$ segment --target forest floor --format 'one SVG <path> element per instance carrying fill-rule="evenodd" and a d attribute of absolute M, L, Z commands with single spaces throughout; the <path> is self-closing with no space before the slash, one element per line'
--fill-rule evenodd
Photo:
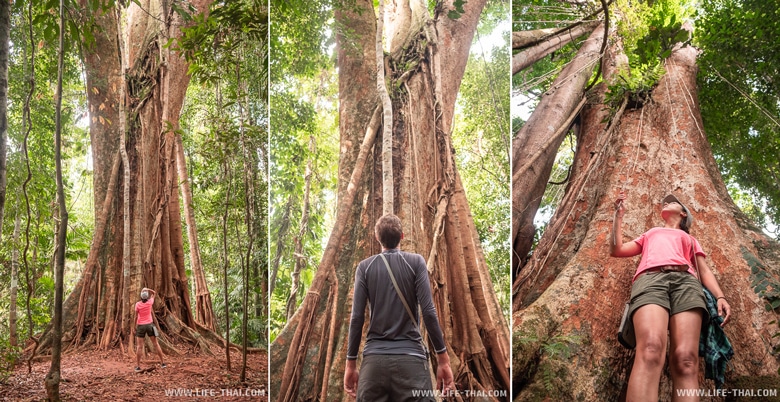
<path fill-rule="evenodd" d="M 142 361 L 141 369 L 150 369 L 135 374 L 135 357 L 124 355 L 118 349 L 109 351 L 80 351 L 76 353 L 67 353 L 63 356 L 61 369 L 63 380 L 60 385 L 60 395 L 64 401 L 130 401 L 166 399 L 245 401 L 267 401 L 267 358 L 265 353 L 247 355 L 247 382 L 240 382 L 241 353 L 231 352 L 231 371 L 227 372 L 224 352 L 216 357 L 208 356 L 194 350 L 185 351 L 182 356 L 165 356 L 166 368 L 161 368 L 157 355 L 149 354 Z M 28 374 L 26 361 L 19 363 L 14 370 L 13 374 L 5 384 L 0 383 L 0 401 L 38 401 L 46 399 L 44 379 L 49 370 L 50 360 L 33 363 L 32 373 Z"/>

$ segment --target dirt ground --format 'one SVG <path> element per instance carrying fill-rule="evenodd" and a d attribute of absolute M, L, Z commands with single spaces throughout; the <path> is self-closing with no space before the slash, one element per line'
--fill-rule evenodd
<path fill-rule="evenodd" d="M 241 354 L 231 352 L 231 371 L 227 372 L 224 352 L 216 358 L 191 350 L 180 356 L 166 356 L 167 368 L 161 368 L 157 356 L 150 354 L 142 362 L 142 369 L 153 369 L 140 373 L 134 373 L 135 358 L 122 354 L 120 349 L 108 351 L 81 351 L 77 354 L 67 353 L 63 356 L 60 394 L 64 401 L 132 401 L 165 399 L 182 400 L 267 401 L 267 354 L 248 354 L 247 382 L 240 382 Z M 50 367 L 50 360 L 33 363 L 32 373 L 28 375 L 26 362 L 20 363 L 6 384 L 0 384 L 0 401 L 40 401 L 46 398 L 44 379 Z"/>

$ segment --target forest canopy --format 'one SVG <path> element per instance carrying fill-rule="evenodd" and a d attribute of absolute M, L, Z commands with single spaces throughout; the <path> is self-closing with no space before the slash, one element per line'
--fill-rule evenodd
<path fill-rule="evenodd" d="M 704 128 L 721 172 L 734 202 L 757 224 L 776 239 L 780 222 L 780 127 L 780 92 L 778 66 L 780 32 L 779 11 L 774 3 L 755 0 L 662 0 L 650 2 L 618 0 L 610 3 L 620 11 L 616 23 L 630 62 L 631 74 L 624 77 L 624 89 L 634 91 L 651 90 L 661 71 L 653 69 L 670 49 L 662 47 L 674 42 L 675 35 L 681 35 L 683 22 L 691 22 L 693 29 L 690 39 L 681 41 L 699 49 L 698 64 L 699 97 Z M 570 62 L 587 36 L 583 36 L 513 77 L 513 131 L 517 132 L 546 89 L 563 66 Z M 513 32 L 544 28 L 559 29 L 587 17 L 595 18 L 601 7 L 600 1 L 564 2 L 549 0 L 534 0 L 513 2 Z M 561 147 L 550 182 L 556 183 L 566 179 L 576 141 L 571 137 Z M 550 184 L 546 192 L 536 219 L 537 226 L 543 225 L 552 214 L 562 194 L 562 185 Z M 652 61 L 653 54 L 660 57 Z"/>

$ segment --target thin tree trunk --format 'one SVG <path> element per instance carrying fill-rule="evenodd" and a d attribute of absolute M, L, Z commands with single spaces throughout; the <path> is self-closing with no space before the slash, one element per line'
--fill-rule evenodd
<path fill-rule="evenodd" d="M 232 186 L 232 181 L 230 177 L 230 171 L 226 160 L 223 166 L 227 187 L 225 199 L 225 207 L 222 219 L 223 263 L 223 290 L 225 310 L 225 328 L 226 333 L 224 349 L 226 354 L 227 367 L 228 373 L 231 369 L 229 341 L 230 343 L 230 323 L 231 323 L 229 306 L 228 273 L 229 265 L 228 234 L 227 224 L 230 205 L 231 190 Z"/>
<path fill-rule="evenodd" d="M 309 210 L 309 203 L 312 175 L 312 160 L 315 154 L 315 140 L 314 136 L 310 136 L 309 148 L 310 156 L 307 162 L 304 178 L 304 189 L 301 220 L 298 233 L 294 240 L 295 248 L 293 256 L 295 260 L 294 269 L 291 276 L 292 280 L 291 289 L 286 308 L 286 316 L 288 321 L 292 318 L 297 308 L 297 298 L 300 288 L 300 275 L 302 270 L 306 264 L 306 256 L 304 255 L 303 246 L 305 235 L 308 230 Z"/>
<path fill-rule="evenodd" d="M 10 294 L 9 317 L 9 342 L 11 346 L 18 346 L 17 323 L 17 305 L 18 283 L 19 253 L 20 221 L 20 215 L 18 211 L 16 212 L 13 236 L 12 254 L 11 265 L 11 281 Z"/>
<path fill-rule="evenodd" d="M 524 50 L 512 56 L 512 75 L 516 74 L 526 68 L 532 65 L 546 56 L 555 51 L 560 49 L 567 44 L 584 35 L 592 32 L 599 22 L 595 21 L 587 24 L 579 25 L 572 29 L 551 37 L 547 38 L 541 43 L 530 48 Z"/>
<path fill-rule="evenodd" d="M 62 331 L 63 316 L 64 268 L 65 264 L 68 214 L 64 190 L 62 167 L 61 145 L 62 121 L 62 79 L 64 71 L 64 55 L 65 23 L 64 0 L 60 0 L 59 7 L 59 36 L 58 59 L 58 74 L 56 88 L 55 131 L 54 146 L 55 175 L 57 190 L 58 218 L 58 229 L 56 233 L 55 252 L 55 287 L 54 310 L 52 321 L 52 358 L 50 370 L 45 379 L 46 390 L 49 401 L 60 401 L 59 389 L 61 373 Z"/>
<path fill-rule="evenodd" d="M 244 222 L 246 226 L 247 244 L 245 253 L 241 260 L 242 264 L 243 298 L 242 339 L 242 368 L 240 378 L 241 382 L 246 381 L 248 338 L 249 292 L 250 284 L 249 266 L 252 260 L 253 245 L 255 238 L 255 234 L 253 228 L 255 223 L 254 194 L 254 183 L 251 171 L 255 169 L 256 164 L 249 150 L 245 136 L 246 107 L 241 104 L 241 116 L 239 132 L 242 157 L 244 188 L 244 199 L 245 205 L 244 218 Z M 239 88 L 244 86 L 240 73 L 240 69 L 237 68 L 237 81 Z"/>
<path fill-rule="evenodd" d="M 4 209 L 6 198 L 7 176 L 7 147 L 8 137 L 7 133 L 8 123 L 7 113 L 8 99 L 8 76 L 10 36 L 11 25 L 10 16 L 11 2 L 0 1 L 0 228 L 3 228 L 4 214 Z M 2 230 L 0 230 L 0 241 L 2 238 Z"/>
<path fill-rule="evenodd" d="M 553 90 L 546 92 L 532 115 L 513 139 L 512 180 L 512 227 L 513 249 L 512 257 L 513 279 L 519 268 L 523 266 L 533 243 L 535 229 L 533 222 L 547 184 L 558 149 L 575 117 L 584 103 L 584 89 L 599 58 L 599 51 L 604 33 L 602 24 L 590 36 L 583 44 L 574 60 L 563 69 L 552 85 Z"/>
<path fill-rule="evenodd" d="M 376 33 L 376 42 L 377 90 L 382 103 L 383 114 L 382 129 L 383 127 L 382 144 L 382 163 L 383 189 L 382 193 L 383 205 L 382 209 L 384 215 L 390 214 L 394 214 L 394 191 L 393 168 L 393 128 L 392 121 L 393 117 L 392 104 L 388 92 L 385 79 L 383 40 L 383 30 L 385 14 L 384 0 L 379 0 Z M 288 304 L 288 317 L 291 316 Z"/>
<path fill-rule="evenodd" d="M 215 329 L 214 317 L 214 313 L 212 309 L 212 304 L 201 259 L 195 217 L 192 193 L 189 182 L 186 166 L 186 162 L 181 135 L 178 131 L 175 135 L 176 141 L 176 158 L 177 168 L 180 179 L 180 185 L 183 201 L 189 244 L 191 267 L 195 281 L 196 309 L 196 320 L 202 325 L 211 330 Z"/>
<path fill-rule="evenodd" d="M 27 191 L 27 187 L 31 180 L 32 176 L 29 159 L 28 141 L 32 126 L 30 103 L 35 91 L 35 47 L 33 38 L 32 11 L 32 2 L 30 2 L 27 9 L 28 29 L 28 43 L 23 46 L 24 52 L 24 61 L 25 67 L 29 67 L 29 80 L 30 87 L 26 97 L 23 109 L 23 123 L 24 137 L 22 146 L 27 174 L 22 186 L 22 190 L 25 201 L 26 210 L 25 237 L 25 244 L 22 256 L 25 269 L 26 289 L 26 309 L 28 321 L 28 335 L 37 347 L 38 343 L 38 339 L 34 337 L 34 328 L 31 309 L 31 302 L 35 289 L 35 284 L 30 275 L 31 268 L 28 259 L 28 254 L 30 243 L 30 231 L 31 213 L 29 196 Z M 28 374 L 32 372 L 32 360 L 35 348 L 27 360 Z M 29 65 L 27 55 L 28 45 L 30 50 Z"/>
<path fill-rule="evenodd" d="M 131 270 L 132 258 L 131 251 L 132 233 L 131 229 L 132 219 L 130 206 L 131 200 L 131 170 L 129 157 L 127 151 L 127 84 L 125 79 L 121 79 L 119 101 L 119 120 L 120 142 L 119 149 L 123 167 L 122 220 L 123 227 L 122 246 L 122 261 L 123 283 L 131 283 Z M 122 28 L 121 13 L 117 9 L 117 34 L 118 49 L 122 75 L 127 71 L 127 50 L 123 40 L 125 30 Z M 130 290 L 128 286 L 122 286 L 122 300 L 131 301 Z M 113 337 L 112 331 L 108 330 L 101 347 L 106 348 Z M 123 320 L 123 333 L 130 331 L 130 320 Z M 113 328 L 115 320 L 112 320 L 109 328 Z M 128 347 L 129 351 L 134 351 L 135 347 Z M 130 346 L 136 346 L 132 343 L 128 342 Z M 135 317 L 134 310 L 131 316 Z M 108 315 L 113 318 L 113 313 Z"/>

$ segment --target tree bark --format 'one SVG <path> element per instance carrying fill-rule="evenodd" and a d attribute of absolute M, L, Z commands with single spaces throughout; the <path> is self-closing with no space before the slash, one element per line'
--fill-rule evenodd
<path fill-rule="evenodd" d="M 382 128 L 382 185 L 383 189 L 382 194 L 383 203 L 382 208 L 384 216 L 385 215 L 394 213 L 394 190 L 393 167 L 393 128 L 392 121 L 393 115 L 392 104 L 385 81 L 383 38 L 383 30 L 385 15 L 385 11 L 384 0 L 379 0 L 376 34 L 376 62 L 377 70 L 376 74 L 377 86 L 377 91 L 381 100 L 383 113 Z"/>
<path fill-rule="evenodd" d="M 533 30 L 512 32 L 511 41 L 512 49 L 521 49 L 526 47 L 533 43 L 540 42 L 544 38 L 556 32 L 557 30 L 553 28 L 548 28 L 544 29 L 539 29 Z"/>
<path fill-rule="evenodd" d="M 513 139 L 512 180 L 513 191 L 512 196 L 512 236 L 513 242 L 512 265 L 513 278 L 520 267 L 524 266 L 532 246 L 535 231 L 533 220 L 538 209 L 559 148 L 574 118 L 584 104 L 584 89 L 599 58 L 599 51 L 604 33 L 603 25 L 596 28 L 580 49 L 575 59 L 562 70 L 552 85 L 550 90 L 545 93 L 534 112 Z"/>
<path fill-rule="evenodd" d="M 65 23 L 64 0 L 59 1 L 59 35 L 58 58 L 58 72 L 55 97 L 55 120 L 54 153 L 57 209 L 57 225 L 54 258 L 55 295 L 52 319 L 52 358 L 49 372 L 45 378 L 45 386 L 48 400 L 55 402 L 60 400 L 59 388 L 61 375 L 61 362 L 63 317 L 64 269 L 67 243 L 68 213 L 65 197 L 63 179 L 61 150 L 62 146 L 62 79 L 64 72 L 64 57 Z"/>
<path fill-rule="evenodd" d="M 666 63 L 667 72 L 652 93 L 652 101 L 613 118 L 608 128 L 602 121 L 606 115 L 602 101 L 606 88 L 602 83 L 595 88 L 597 103 L 585 107 L 582 116 L 582 134 L 578 142 L 572 176 L 565 195 L 519 280 L 513 317 L 513 386 L 515 400 L 524 400 L 533 395 L 555 400 L 617 401 L 625 391 L 633 355 L 618 344 L 615 336 L 622 310 L 617 308 L 628 300 L 631 282 L 639 258 L 617 259 L 609 257 L 608 245 L 614 210 L 613 202 L 619 190 L 625 188 L 628 196 L 623 226 L 626 239 L 635 238 L 650 228 L 660 224 L 660 198 L 671 192 L 681 195 L 696 219 L 690 233 L 702 243 L 711 267 L 732 306 L 732 321 L 724 328 L 737 352 L 727 374 L 725 388 L 751 387 L 760 376 L 771 380 L 777 386 L 778 361 L 772 355 L 770 322 L 777 319 L 777 312 L 763 308 L 769 302 L 754 293 L 751 283 L 762 272 L 777 281 L 780 277 L 780 245 L 763 234 L 733 203 L 724 184 L 703 129 L 696 89 L 696 49 L 688 47 L 675 50 Z M 662 400 L 671 400 L 673 383 L 665 370 L 660 383 Z M 566 357 L 544 353 L 551 344 L 564 345 Z M 700 368 L 701 389 L 714 388 L 714 383 L 704 382 Z"/>
<path fill-rule="evenodd" d="M 512 56 L 512 75 L 516 74 L 526 68 L 553 52 L 560 49 L 567 44 L 584 35 L 592 32 L 599 23 L 598 20 L 590 23 L 579 25 L 572 29 L 545 39 L 544 41 L 530 48 L 524 50 Z"/>
<path fill-rule="evenodd" d="M 395 36 L 410 38 L 390 56 L 386 73 L 394 89 L 393 136 L 395 212 L 403 221 L 405 236 L 400 248 L 427 256 L 434 298 L 459 389 L 508 390 L 508 329 L 492 289 L 484 258 L 455 165 L 450 139 L 455 101 L 468 57 L 469 48 L 485 1 L 469 1 L 464 5 L 465 13 L 455 20 L 448 18 L 447 12 L 455 9 L 451 2 L 442 3 L 432 18 L 423 13 L 413 14 L 408 26 L 418 28 L 410 32 L 395 31 Z M 305 400 L 347 400 L 342 383 L 346 355 L 349 309 L 355 266 L 360 260 L 381 251 L 373 236 L 373 224 L 383 214 L 381 148 L 376 139 L 379 129 L 381 103 L 376 90 L 376 22 L 371 1 L 359 1 L 354 8 L 336 10 L 336 22 L 350 31 L 349 37 L 338 35 L 340 134 L 341 151 L 339 163 L 338 206 L 336 223 L 312 284 L 300 308 L 277 338 L 271 348 L 271 394 L 280 401 Z M 413 10 L 417 3 L 407 3 L 396 8 Z"/>
<path fill-rule="evenodd" d="M 223 290 L 225 310 L 225 343 L 224 347 L 226 355 L 227 367 L 227 371 L 231 370 L 229 341 L 230 343 L 230 326 L 231 322 L 229 301 L 228 296 L 229 292 L 228 285 L 228 270 L 230 265 L 229 261 L 228 236 L 228 232 L 227 225 L 229 210 L 231 196 L 232 182 L 230 175 L 230 171 L 226 160 L 223 166 L 227 187 L 225 201 L 225 207 L 222 219 L 223 263 Z"/>
<path fill-rule="evenodd" d="M 0 228 L 3 228 L 4 214 L 4 208 L 6 199 L 7 177 L 7 149 L 8 135 L 7 131 L 8 125 L 7 111 L 8 103 L 8 74 L 10 43 L 10 33 L 11 27 L 10 14 L 11 2 L 0 2 Z M 0 239 L 2 239 L 2 230 L 0 230 Z"/>

